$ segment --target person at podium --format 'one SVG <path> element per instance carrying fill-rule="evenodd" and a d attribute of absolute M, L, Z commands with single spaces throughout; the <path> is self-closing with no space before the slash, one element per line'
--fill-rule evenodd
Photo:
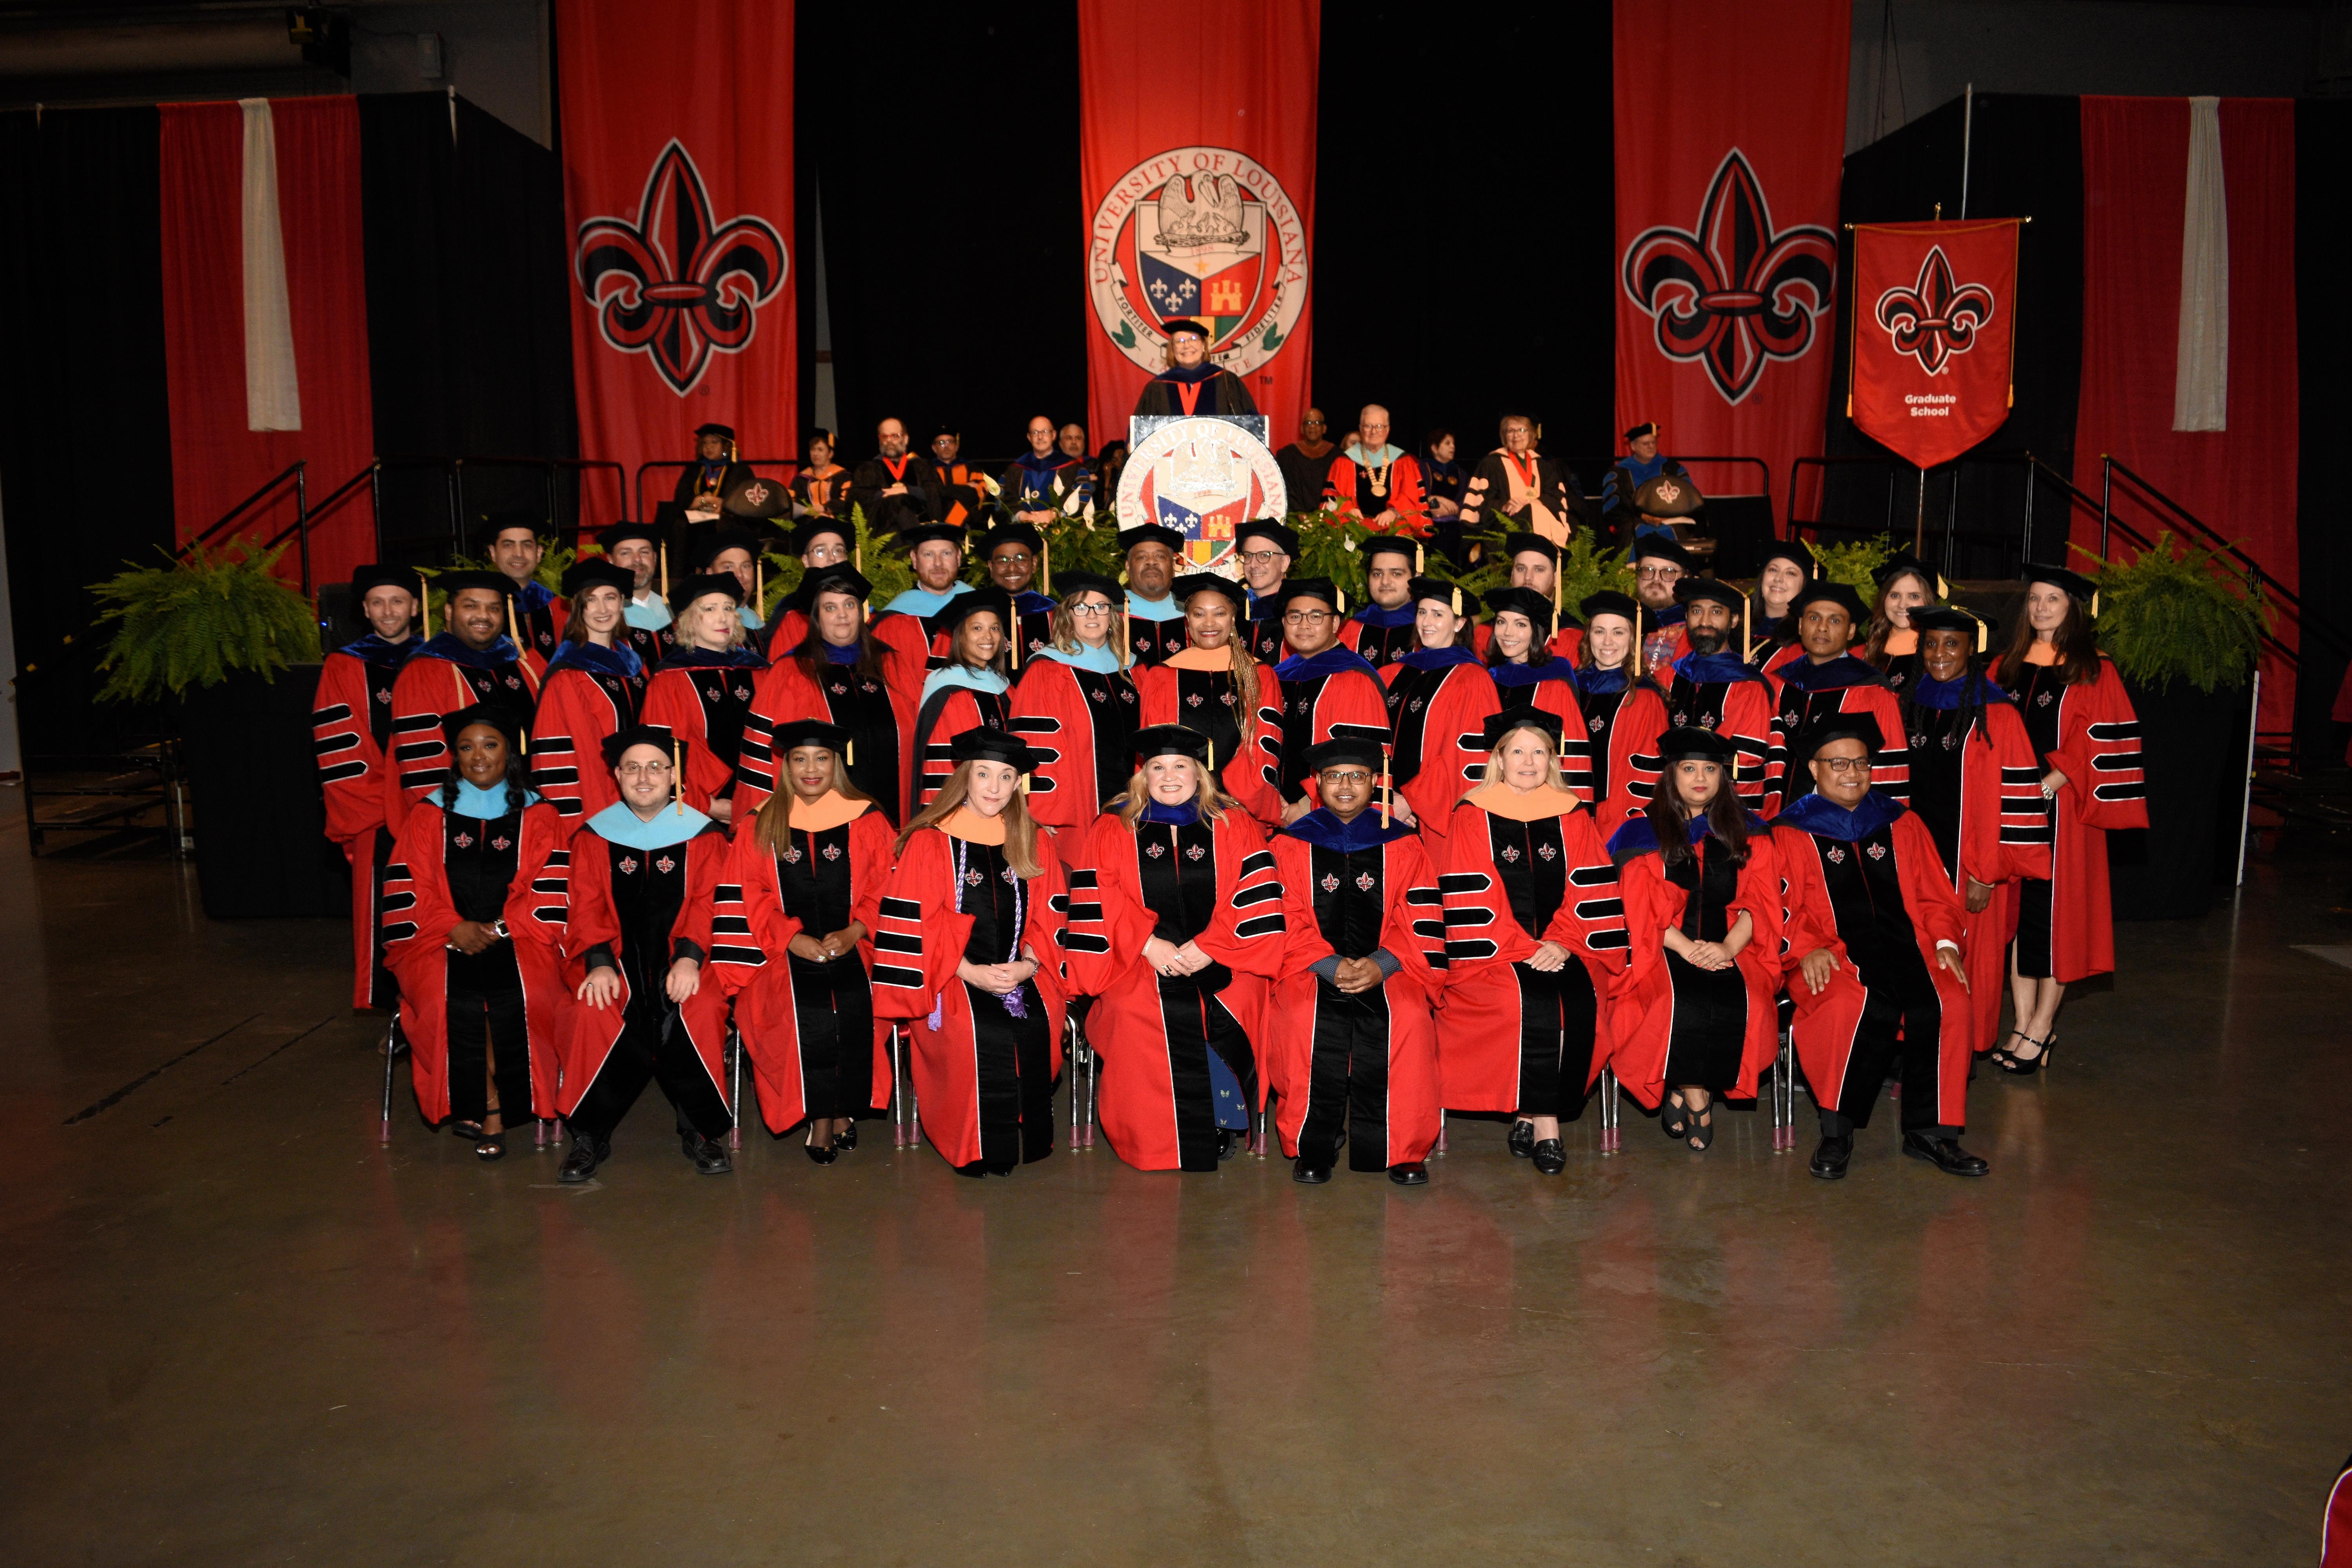
<path fill-rule="evenodd" d="M 699 515 L 705 521 L 715 520 L 720 512 L 723 498 L 740 483 L 753 477 L 750 468 L 736 459 L 736 431 L 725 424 L 707 423 L 696 428 L 697 458 L 680 474 L 672 501 L 690 520 Z"/>
<path fill-rule="evenodd" d="M 1133 412 L 1137 417 L 1207 415 L 1246 416 L 1259 413 L 1247 387 L 1238 377 L 1207 361 L 1209 331 L 1196 321 L 1178 320 L 1163 323 L 1162 329 L 1169 336 L 1171 364 L 1144 386 Z"/>

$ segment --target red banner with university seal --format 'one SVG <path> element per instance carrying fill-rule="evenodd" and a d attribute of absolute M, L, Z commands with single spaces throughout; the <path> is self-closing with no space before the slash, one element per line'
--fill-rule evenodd
<path fill-rule="evenodd" d="M 1750 456 L 1765 459 L 1781 493 L 1795 458 L 1820 452 L 1830 387 L 1838 203 L 1849 89 L 1850 5 L 1844 0 L 1785 0 L 1765 6 L 1731 0 L 1615 0 L 1613 25 L 1615 206 L 1618 258 L 1616 406 L 1620 428 L 1654 419 L 1668 455 Z"/>
<path fill-rule="evenodd" d="M 1078 0 L 1083 174 L 1087 235 L 1089 431 L 1097 446 L 1126 437 L 1139 392 L 1166 363 L 1162 322 L 1190 317 L 1211 329 L 1210 359 L 1242 379 L 1269 423 L 1270 446 L 1291 442 L 1310 395 L 1310 272 L 1320 0 L 1203 0 L 1177 13 L 1137 0 Z"/>
<path fill-rule="evenodd" d="M 1992 435 L 2007 419 L 2011 401 L 2019 223 L 2018 219 L 1858 225 L 1854 231 L 1851 375 L 1847 411 L 1858 428 L 1916 467 L 1930 468 L 1955 458 Z"/>
<path fill-rule="evenodd" d="M 796 314 L 793 297 L 793 4 L 782 0 L 558 0 L 556 19 L 566 208 L 572 238 L 572 341 L 582 456 L 627 464 L 692 458 L 694 427 L 711 421 L 734 426 L 742 457 L 778 458 L 798 453 Z M 649 497 L 669 489 L 648 481 Z"/>

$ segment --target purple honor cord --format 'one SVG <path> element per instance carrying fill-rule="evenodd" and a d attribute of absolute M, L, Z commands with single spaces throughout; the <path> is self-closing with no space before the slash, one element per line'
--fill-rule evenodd
<path fill-rule="evenodd" d="M 1025 924 L 1025 889 L 1021 879 L 1015 875 L 1009 877 L 1014 890 L 1014 931 L 1006 963 L 1017 962 Z M 954 904 L 956 912 L 961 913 L 961 901 L 967 877 L 965 840 L 954 838 L 955 868 Z M 1017 987 L 999 998 L 1010 1016 L 1021 1020 L 1027 1016 L 1025 1003 L 1021 987 Z M 927 1023 L 934 1031 L 941 1026 L 940 1008 L 936 1005 Z"/>

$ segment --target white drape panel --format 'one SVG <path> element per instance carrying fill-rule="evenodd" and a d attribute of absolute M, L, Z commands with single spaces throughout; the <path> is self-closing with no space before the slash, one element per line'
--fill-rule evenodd
<path fill-rule="evenodd" d="M 2229 252 L 2226 197 L 2217 97 L 2191 97 L 2183 235 L 2173 428 L 2178 431 L 2221 431 L 2226 429 L 2229 342 Z"/>
<path fill-rule="evenodd" d="M 248 429 L 294 431 L 301 428 L 299 379 L 292 339 L 285 258 L 281 234 L 273 118 L 268 99 L 240 100 L 243 117 L 241 209 L 244 334 Z"/>

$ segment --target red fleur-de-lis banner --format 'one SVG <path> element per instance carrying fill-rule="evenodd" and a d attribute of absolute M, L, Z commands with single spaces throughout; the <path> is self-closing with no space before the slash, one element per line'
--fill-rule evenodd
<path fill-rule="evenodd" d="M 1778 496 L 1797 457 L 1819 453 L 1831 384 L 1838 199 L 1846 121 L 1851 6 L 1839 0 L 1781 0 L 1767 6 L 1726 0 L 1615 0 L 1614 16 L 1618 428 L 1656 420 L 1668 456 L 1750 456 L 1766 461 Z M 1696 465 L 1692 477 L 1710 495 L 1758 489 L 1754 468 Z"/>
<path fill-rule="evenodd" d="M 2011 399 L 2013 330 L 2020 223 L 2013 219 L 1856 226 L 1854 233 L 1852 376 L 1848 411 L 1859 429 L 1916 466 L 1927 468 L 1951 460 L 1989 437 L 2006 421 Z"/>
<path fill-rule="evenodd" d="M 783 458 L 798 453 L 793 112 L 793 6 L 790 0 L 558 0 L 557 19 L 575 379 L 583 456 L 636 464 L 694 458 L 694 428 L 709 422 L 733 426 L 742 458 Z M 669 493 L 675 469 L 647 482 L 649 500 Z"/>

